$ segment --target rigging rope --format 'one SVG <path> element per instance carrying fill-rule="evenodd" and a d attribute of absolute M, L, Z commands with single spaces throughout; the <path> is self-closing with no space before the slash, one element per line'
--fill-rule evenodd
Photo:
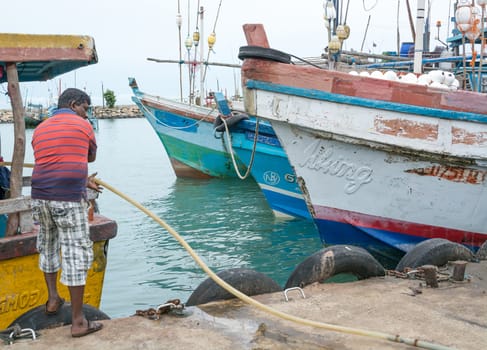
<path fill-rule="evenodd" d="M 214 23 L 213 29 L 213 33 L 217 32 L 216 31 L 216 27 L 220 12 L 221 8 L 222 0 L 220 0 L 218 8 L 216 17 Z M 203 80 L 204 82 L 206 78 L 206 74 L 208 66 L 206 63 L 205 66 L 203 76 Z M 210 52 L 213 50 L 208 50 L 206 61 L 207 63 L 209 60 Z"/>
<path fill-rule="evenodd" d="M 203 15 L 203 10 L 200 6 L 200 0 L 198 0 L 197 11 L 197 16 L 195 30 L 193 37 L 193 43 L 195 48 L 194 53 L 194 59 L 193 61 L 194 63 L 192 81 L 192 85 L 190 88 L 190 92 L 193 97 L 195 92 L 196 76 L 196 66 L 198 50 L 197 50 L 201 40 L 199 29 L 199 17 Z M 198 40 L 194 40 L 196 39 L 195 35 L 197 34 Z M 200 94 L 202 93 L 201 91 Z M 200 97 L 201 99 L 201 94 Z"/>
<path fill-rule="evenodd" d="M 256 118 L 256 128 L 254 134 L 254 140 L 252 152 L 250 161 L 245 174 L 241 175 L 240 171 L 239 171 L 237 163 L 235 159 L 233 149 L 230 132 L 225 118 L 221 118 L 226 130 L 226 136 L 229 150 L 227 150 L 231 157 L 233 166 L 235 171 L 237 175 L 241 180 L 245 180 L 249 176 L 251 169 L 253 165 L 256 148 L 258 137 L 259 124 L 259 120 L 260 119 Z"/>
<path fill-rule="evenodd" d="M 345 15 L 344 22 L 345 25 L 347 22 L 348 12 L 349 8 L 350 0 L 348 0 L 347 3 Z"/>

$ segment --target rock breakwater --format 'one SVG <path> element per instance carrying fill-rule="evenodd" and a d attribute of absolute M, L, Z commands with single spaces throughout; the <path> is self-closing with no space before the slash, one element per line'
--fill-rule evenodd
<path fill-rule="evenodd" d="M 99 119 L 105 119 L 128 118 L 141 118 L 144 116 L 136 105 L 125 105 L 123 106 L 118 106 L 111 108 L 99 106 L 94 106 L 94 112 L 95 116 Z M 13 114 L 11 110 L 0 110 L 0 123 L 13 123 Z"/>

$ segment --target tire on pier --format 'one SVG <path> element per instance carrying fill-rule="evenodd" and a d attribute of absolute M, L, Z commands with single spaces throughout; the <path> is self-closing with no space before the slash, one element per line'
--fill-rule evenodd
<path fill-rule="evenodd" d="M 328 279 L 338 274 L 345 273 L 354 274 L 359 280 L 371 277 L 381 276 L 385 276 L 385 268 L 368 252 L 362 248 L 350 245 L 335 245 L 323 249 L 315 253 L 299 264 L 292 273 L 286 282 L 285 289 L 293 287 L 303 287 L 315 282 L 324 282 Z"/>
<path fill-rule="evenodd" d="M 29 328 L 34 330 L 38 330 L 63 326 L 71 324 L 71 303 L 64 303 L 55 315 L 46 315 L 45 310 L 45 304 L 32 309 L 23 314 L 13 321 L 9 327 L 11 327 L 17 323 L 22 329 Z M 107 320 L 111 318 L 100 310 L 90 305 L 84 304 L 82 310 L 87 320 Z"/>
<path fill-rule="evenodd" d="M 221 271 L 216 275 L 241 292 L 249 296 L 275 292 L 283 290 L 273 279 L 261 273 L 254 270 L 241 268 L 234 268 Z M 194 306 L 218 300 L 225 300 L 235 298 L 235 296 L 224 289 L 214 282 L 211 278 L 207 278 L 193 292 L 186 303 L 186 306 Z"/>
<path fill-rule="evenodd" d="M 466 247 L 458 243 L 455 243 L 445 239 L 437 238 L 425 240 L 419 243 L 407 253 L 402 258 L 396 267 L 396 271 L 402 272 L 407 268 L 416 268 L 425 265 L 430 265 L 441 266 L 445 265 L 450 261 L 460 260 L 471 261 L 474 257 L 473 252 Z"/>

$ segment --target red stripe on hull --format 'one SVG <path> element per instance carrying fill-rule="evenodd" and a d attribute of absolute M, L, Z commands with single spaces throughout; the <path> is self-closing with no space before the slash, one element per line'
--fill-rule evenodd
<path fill-rule="evenodd" d="M 333 208 L 314 206 L 315 218 L 320 219 L 344 223 L 355 226 L 360 227 L 386 231 L 413 236 L 428 238 L 443 238 L 454 242 L 463 243 L 474 246 L 480 246 L 483 242 L 487 240 L 487 233 L 478 233 L 436 226 L 414 223 L 375 216 Z"/>

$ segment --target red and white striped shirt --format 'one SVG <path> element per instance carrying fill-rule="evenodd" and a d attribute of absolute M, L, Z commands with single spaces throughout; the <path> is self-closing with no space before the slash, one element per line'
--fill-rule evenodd
<path fill-rule="evenodd" d="M 86 190 L 88 171 L 88 156 L 96 154 L 97 146 L 93 128 L 89 121 L 73 113 L 71 109 L 58 109 L 52 116 L 37 126 L 32 137 L 32 146 L 34 151 L 35 165 L 32 175 L 31 198 L 37 199 L 80 202 L 82 198 L 86 198 Z"/>

